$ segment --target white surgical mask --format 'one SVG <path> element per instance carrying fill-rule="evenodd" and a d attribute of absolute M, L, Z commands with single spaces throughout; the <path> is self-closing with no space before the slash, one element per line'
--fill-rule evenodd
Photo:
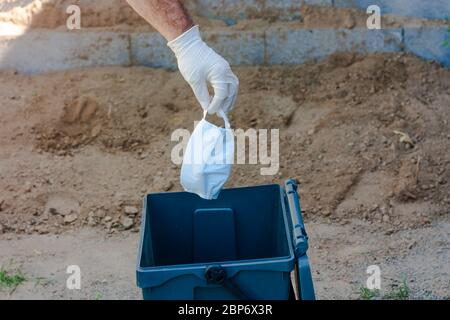
<path fill-rule="evenodd" d="M 191 136 L 184 154 L 180 180 L 183 187 L 187 192 L 195 193 L 202 198 L 210 200 L 218 197 L 231 172 L 232 165 L 234 158 L 234 136 L 228 118 L 224 112 L 219 111 L 218 113 L 223 119 L 225 123 L 225 128 L 220 128 L 205 120 L 206 116 L 205 111 L 203 118 L 196 126 Z"/>

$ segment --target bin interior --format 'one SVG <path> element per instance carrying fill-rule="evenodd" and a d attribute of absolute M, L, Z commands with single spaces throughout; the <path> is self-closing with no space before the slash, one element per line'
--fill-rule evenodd
<path fill-rule="evenodd" d="M 230 189 L 223 190 L 217 200 L 205 200 L 193 194 L 184 192 L 153 194 L 146 196 L 146 218 L 144 229 L 140 267 L 155 267 L 185 264 L 218 262 L 286 257 L 290 256 L 287 233 L 287 221 L 283 211 L 282 200 L 282 191 L 279 185 L 269 185 L 264 186 Z"/>

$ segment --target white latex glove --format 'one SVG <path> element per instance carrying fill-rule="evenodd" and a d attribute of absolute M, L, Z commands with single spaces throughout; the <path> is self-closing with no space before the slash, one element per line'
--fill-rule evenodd
<path fill-rule="evenodd" d="M 228 62 L 219 55 L 204 42 L 201 38 L 198 25 L 190 29 L 172 41 L 168 42 L 168 46 L 172 49 L 176 56 L 178 63 L 179 70 L 184 78 L 190 85 L 196 97 L 203 109 L 208 111 L 208 113 L 213 114 L 221 110 L 227 114 L 235 105 L 239 84 L 239 80 L 232 71 Z M 214 97 L 211 98 L 208 89 L 207 83 L 210 83 L 214 91 Z"/>

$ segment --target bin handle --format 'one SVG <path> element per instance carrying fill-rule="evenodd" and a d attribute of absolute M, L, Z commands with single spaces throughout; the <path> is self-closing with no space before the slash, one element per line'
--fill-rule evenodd
<path fill-rule="evenodd" d="M 298 187 L 298 183 L 295 179 L 290 179 L 285 182 L 285 188 L 292 224 L 294 249 L 297 262 L 297 269 L 296 271 L 297 275 L 299 295 L 301 300 L 315 300 L 315 295 L 310 266 L 308 260 L 307 254 L 306 253 L 308 249 L 308 236 L 303 221 L 301 211 L 300 203 L 297 191 Z"/>
<path fill-rule="evenodd" d="M 308 236 L 306 232 L 301 213 L 301 209 L 298 195 L 297 193 L 298 183 L 295 179 L 290 179 L 285 182 L 285 187 L 288 204 L 291 217 L 293 234 L 293 242 L 295 253 L 297 258 L 302 256 L 307 253 L 308 247 Z"/>
<path fill-rule="evenodd" d="M 208 284 L 222 285 L 225 288 L 241 300 L 252 300 L 232 279 L 228 277 L 226 271 L 222 266 L 217 265 L 208 266 L 205 270 L 205 278 Z"/>

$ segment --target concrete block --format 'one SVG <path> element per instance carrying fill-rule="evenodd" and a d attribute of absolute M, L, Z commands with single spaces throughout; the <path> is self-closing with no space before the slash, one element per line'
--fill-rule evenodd
<path fill-rule="evenodd" d="M 220 31 L 203 32 L 204 40 L 214 49 L 227 59 L 231 65 L 255 65 L 262 64 L 264 60 L 264 34 L 262 31 L 258 32 L 248 31 L 228 31 L 226 30 Z M 177 66 L 175 57 L 171 50 L 167 47 L 166 42 L 159 34 L 153 32 L 151 33 L 140 33 L 131 35 L 131 54 L 133 64 L 154 67 L 160 67 L 168 69 L 176 69 Z"/>
<path fill-rule="evenodd" d="M 404 43 L 406 52 L 408 52 L 427 60 L 432 60 L 437 61 L 447 67 L 450 67 L 450 46 L 445 47 L 443 44 L 446 40 L 450 40 L 450 33 L 448 32 L 446 27 L 429 27 L 427 28 L 406 28 L 404 34 Z"/>
<path fill-rule="evenodd" d="M 151 67 L 170 69 L 176 69 L 176 60 L 174 54 L 167 45 L 167 41 L 157 32 L 149 32 L 145 33 L 135 33 L 131 34 L 131 61 L 133 65 L 139 65 Z"/>
<path fill-rule="evenodd" d="M 434 0 L 430 1 L 418 0 L 334 0 L 334 5 L 337 7 L 344 7 L 359 8 L 365 10 L 371 5 L 378 5 L 381 9 L 381 14 L 391 14 L 415 17 L 419 17 L 429 19 L 450 19 L 450 0 Z"/>
<path fill-rule="evenodd" d="M 369 30 L 365 28 L 347 29 L 308 29 L 294 28 L 290 23 L 288 27 L 270 27 L 265 30 L 236 30 L 232 28 L 222 28 L 205 32 L 203 36 L 206 42 L 233 65 L 300 64 L 310 60 L 322 59 L 336 52 L 358 52 L 362 53 L 406 51 L 428 60 L 435 60 L 450 68 L 450 47 L 444 47 L 443 43 L 450 38 L 450 34 L 445 27 L 430 27 L 399 29 Z M 133 33 L 129 34 L 125 33 L 98 30 L 86 31 L 31 30 L 21 36 L 0 36 L 0 69 L 15 69 L 23 73 L 37 73 L 83 67 L 114 65 L 118 66 L 139 65 L 169 69 L 176 69 L 176 59 L 163 38 L 156 32 Z"/>
<path fill-rule="evenodd" d="M 336 52 L 343 52 L 354 51 L 363 53 L 382 52 L 397 52 L 402 50 L 402 33 L 400 29 L 381 30 L 355 29 L 352 30 L 344 29 L 337 30 L 333 29 L 311 29 L 313 30 L 304 29 L 268 28 L 266 35 L 267 47 L 266 46 L 268 64 L 300 64 L 310 60 L 322 59 Z"/>
<path fill-rule="evenodd" d="M 128 39 L 126 35 L 109 32 L 57 31 L 39 30 L 32 30 L 20 36 L 4 36 L 0 37 L 0 69 L 14 69 L 24 73 L 36 73 L 74 68 L 94 66 L 117 65 L 125 66 L 130 64 L 130 57 L 128 47 Z"/>
<path fill-rule="evenodd" d="M 248 0 L 244 1 L 240 0 L 188 0 L 184 2 L 189 12 L 193 14 L 214 19 L 219 19 L 224 21 L 231 25 L 235 23 L 239 20 L 253 18 L 261 18 L 265 17 L 274 18 L 278 20 L 292 20 L 300 17 L 300 11 L 302 0 Z M 305 1 L 312 4 L 331 5 L 332 0 L 307 0 Z"/>
<path fill-rule="evenodd" d="M 227 31 L 223 31 L 205 32 L 204 37 L 205 41 L 215 50 L 223 56 L 232 65 L 259 65 L 264 63 L 265 42 L 264 39 L 264 31 L 237 31 L 233 30 Z"/>
<path fill-rule="evenodd" d="M 240 0 L 186 0 L 184 3 L 188 11 L 204 17 L 226 20 L 237 20 L 249 18 L 260 17 L 265 7 L 265 0 L 248 0 L 244 1 Z"/>
<path fill-rule="evenodd" d="M 333 0 L 305 0 L 305 4 L 310 5 L 328 6 L 332 6 L 333 4 Z"/>
<path fill-rule="evenodd" d="M 302 0 L 281 0 L 283 1 L 275 0 L 265 0 L 265 8 L 264 12 L 265 16 L 273 17 L 279 20 L 291 20 L 298 19 L 301 15 L 301 11 Z"/>

